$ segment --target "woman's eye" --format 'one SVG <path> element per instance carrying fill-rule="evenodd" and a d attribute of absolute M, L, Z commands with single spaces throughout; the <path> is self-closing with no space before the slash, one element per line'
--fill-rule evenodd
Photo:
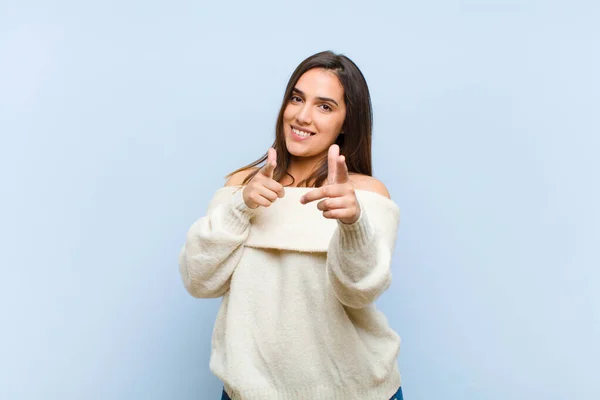
<path fill-rule="evenodd" d="M 331 111 L 331 107 L 329 105 L 325 104 L 323 104 L 322 107 L 325 111 Z"/>
<path fill-rule="evenodd" d="M 299 97 L 294 95 L 294 96 L 291 97 L 291 100 L 294 102 L 300 102 L 302 99 Z"/>

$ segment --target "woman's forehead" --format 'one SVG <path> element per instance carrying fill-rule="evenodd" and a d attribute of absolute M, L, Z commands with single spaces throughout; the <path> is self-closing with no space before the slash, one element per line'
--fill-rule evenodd
<path fill-rule="evenodd" d="M 302 92 L 307 96 L 312 97 L 328 97 L 339 101 L 343 101 L 344 90 L 336 74 L 332 71 L 319 68 L 314 68 L 304 73 L 299 79 L 295 86 L 295 88 Z"/>

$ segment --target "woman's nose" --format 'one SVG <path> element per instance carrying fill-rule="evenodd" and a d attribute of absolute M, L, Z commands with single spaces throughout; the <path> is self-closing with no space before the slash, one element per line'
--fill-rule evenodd
<path fill-rule="evenodd" d="M 311 119 L 310 111 L 309 107 L 305 106 L 304 106 L 299 109 L 299 110 L 296 116 L 296 120 L 300 123 L 305 124 L 309 124 L 312 122 Z"/>

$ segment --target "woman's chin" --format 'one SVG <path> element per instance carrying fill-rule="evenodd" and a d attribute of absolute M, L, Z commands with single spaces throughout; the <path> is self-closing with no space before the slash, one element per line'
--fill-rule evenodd
<path fill-rule="evenodd" d="M 298 157 L 304 157 L 308 156 L 307 149 L 299 148 L 301 146 L 299 146 L 295 143 L 291 143 L 287 142 L 286 145 L 288 151 L 291 156 Z"/>

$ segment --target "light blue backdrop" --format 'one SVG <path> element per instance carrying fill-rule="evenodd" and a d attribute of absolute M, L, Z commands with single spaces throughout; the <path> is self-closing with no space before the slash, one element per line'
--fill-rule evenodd
<path fill-rule="evenodd" d="M 208 370 L 211 329 L 220 300 L 196 300 L 185 293 L 178 274 L 177 255 L 188 227 L 200 216 L 228 172 L 259 157 L 272 142 L 274 122 L 287 79 L 299 61 L 323 48 L 345 53 L 357 62 L 371 86 L 375 114 L 374 175 L 386 183 L 403 213 L 393 268 L 394 284 L 378 303 L 404 341 L 399 359 L 407 400 L 600 399 L 600 210 L 600 120 L 600 7 L 597 1 L 510 1 L 330 2 L 79 1 L 1 1 L 0 6 L 0 215 L 2 328 L 0 332 L 0 399 L 217 400 L 221 386 Z"/>

